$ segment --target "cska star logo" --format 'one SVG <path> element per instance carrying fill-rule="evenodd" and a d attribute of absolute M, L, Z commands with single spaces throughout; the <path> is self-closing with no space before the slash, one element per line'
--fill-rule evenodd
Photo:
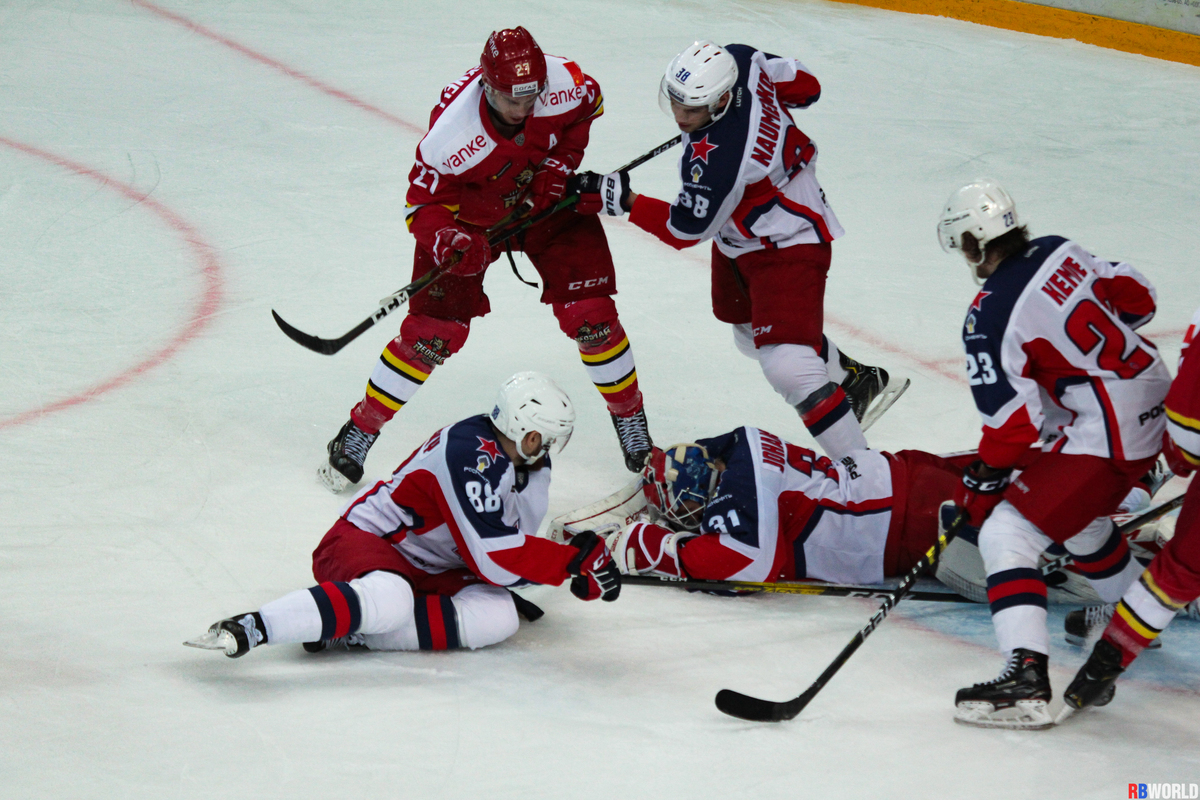
<path fill-rule="evenodd" d="M 984 299 L 993 292 L 988 291 L 980 291 L 972 303 L 969 308 L 972 311 L 982 311 L 981 304 Z"/>
<path fill-rule="evenodd" d="M 497 443 L 493 440 L 480 436 L 476 436 L 481 445 L 476 450 L 484 455 L 480 457 L 480 463 L 484 462 L 484 456 L 491 460 L 485 467 L 499 460 L 501 454 Z"/>
<path fill-rule="evenodd" d="M 701 140 L 691 142 L 692 156 L 690 160 L 699 160 L 708 165 L 708 156 L 713 150 L 717 149 L 718 145 L 708 143 L 708 135 L 706 134 Z"/>

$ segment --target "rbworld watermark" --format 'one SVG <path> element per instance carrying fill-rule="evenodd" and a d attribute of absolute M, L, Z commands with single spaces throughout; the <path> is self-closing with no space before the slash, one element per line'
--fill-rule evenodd
<path fill-rule="evenodd" d="M 1200 798 L 1200 785 L 1193 783 L 1129 783 L 1127 798 L 1139 800 L 1172 800 L 1176 798 L 1191 799 Z"/>

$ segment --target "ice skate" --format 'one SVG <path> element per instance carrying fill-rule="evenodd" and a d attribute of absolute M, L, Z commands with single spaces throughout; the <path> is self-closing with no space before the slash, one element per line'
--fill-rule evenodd
<path fill-rule="evenodd" d="M 367 434 L 350 419 L 327 445 L 328 459 L 318 470 L 318 476 L 324 485 L 336 494 L 342 492 L 351 484 L 355 484 L 363 479 L 365 457 L 379 434 Z"/>
<path fill-rule="evenodd" d="M 256 646 L 266 643 L 266 634 L 261 617 L 256 611 L 243 614 L 216 622 L 204 633 L 190 640 L 183 642 L 184 645 L 201 649 L 224 651 L 225 655 L 231 658 L 240 658 Z"/>
<path fill-rule="evenodd" d="M 1055 722 L 1046 709 L 1052 695 L 1048 674 L 1048 656 L 1018 647 L 1013 653 L 1000 676 L 992 681 L 959 690 L 956 696 L 956 722 L 976 727 L 1038 730 L 1051 727 Z"/>
<path fill-rule="evenodd" d="M 1087 606 L 1070 611 L 1064 621 L 1064 638 L 1069 644 L 1080 647 L 1085 647 L 1090 640 L 1100 635 L 1112 619 L 1116 605 L 1112 604 Z M 1160 639 L 1157 637 L 1148 644 L 1146 649 L 1156 649 L 1162 647 Z"/>
<path fill-rule="evenodd" d="M 841 384 L 853 412 L 864 432 L 901 396 L 911 383 L 907 378 L 897 385 L 891 386 L 889 375 L 883 368 L 864 365 L 844 354 L 839 352 L 839 364 L 848 374 Z"/>
<path fill-rule="evenodd" d="M 1078 710 L 1091 706 L 1103 706 L 1111 702 L 1115 693 L 1115 682 L 1124 670 L 1121 665 L 1122 657 L 1118 648 L 1107 640 L 1102 638 L 1096 644 L 1091 655 L 1069 685 L 1064 694 L 1064 702 L 1069 709 Z"/>
<path fill-rule="evenodd" d="M 623 417 L 612 414 L 612 420 L 617 433 L 627 469 L 631 472 L 640 472 L 644 466 L 653 446 L 649 431 L 644 409 L 639 409 L 635 414 Z"/>
<path fill-rule="evenodd" d="M 304 650 L 309 653 L 316 653 L 334 650 L 345 650 L 362 648 L 366 647 L 365 639 L 363 634 L 356 633 L 330 640 L 323 640 L 303 643 Z"/>

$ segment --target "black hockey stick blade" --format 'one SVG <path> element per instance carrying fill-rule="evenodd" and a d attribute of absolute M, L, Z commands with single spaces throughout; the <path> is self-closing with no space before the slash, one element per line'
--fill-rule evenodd
<path fill-rule="evenodd" d="M 888 614 L 912 589 L 917 580 L 936 563 L 940 555 L 967 521 L 966 513 L 962 512 L 936 542 L 905 576 L 898 587 L 887 597 L 865 627 L 859 631 L 807 690 L 792 700 L 780 702 L 763 700 L 728 690 L 721 690 L 716 697 L 717 708 L 726 714 L 747 720 L 769 722 L 793 719 L 831 679 L 850 658 L 870 634 L 881 624 Z"/>
<path fill-rule="evenodd" d="M 278 313 L 272 310 L 272 314 L 278 326 L 292 340 L 312 351 L 326 355 L 333 355 L 374 325 L 379 320 L 406 304 L 411 297 L 431 284 L 449 269 L 447 265 L 430 271 L 385 299 L 372 315 L 361 322 L 349 332 L 336 339 L 325 339 L 308 334 L 287 323 Z"/>
<path fill-rule="evenodd" d="M 799 696 L 789 701 L 776 702 L 764 700 L 739 693 L 733 690 L 721 689 L 716 696 L 715 702 L 718 709 L 727 715 L 753 722 L 778 722 L 794 719 L 804 708 L 820 689 L 811 687 Z"/>
<path fill-rule="evenodd" d="M 318 353 L 326 355 L 333 355 L 375 324 L 375 318 L 365 320 L 345 335 L 336 339 L 325 339 L 308 334 L 296 328 L 284 320 L 276 311 L 272 310 L 272 314 L 278 326 L 289 338 L 306 348 Z"/>
<path fill-rule="evenodd" d="M 828 583 L 812 580 L 781 581 L 772 583 L 729 580 L 681 579 L 651 575 L 622 575 L 622 585 L 661 586 L 685 589 L 690 591 L 791 594 L 876 599 L 882 599 L 892 594 L 894 587 Z M 975 604 L 971 600 L 951 591 L 912 591 L 907 596 L 909 600 Z"/>

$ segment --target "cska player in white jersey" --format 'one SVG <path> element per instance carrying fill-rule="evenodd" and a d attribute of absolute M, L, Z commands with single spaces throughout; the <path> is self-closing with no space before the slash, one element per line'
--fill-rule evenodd
<path fill-rule="evenodd" d="M 484 271 L 503 251 L 487 246 L 487 228 L 551 208 L 564 196 L 568 179 L 582 160 L 592 124 L 604 111 L 600 86 L 571 60 L 545 55 L 528 31 L 521 27 L 492 33 L 477 65 L 445 89 L 430 116 L 430 128 L 418 146 L 407 196 L 407 225 L 417 241 L 412 275 L 415 279 L 440 266 L 453 265 L 448 273 L 412 298 L 398 337 L 385 347 L 371 375 L 363 399 L 352 408 L 350 419 L 328 446 L 329 457 L 318 473 L 333 492 L 362 480 L 364 459 L 383 426 L 412 398 L 434 370 L 465 345 L 472 319 L 489 314 L 491 304 L 483 290 Z M 639 471 L 652 448 L 632 352 L 612 298 L 616 291 L 614 266 L 602 226 L 594 216 L 581 216 L 568 209 L 553 214 L 507 243 L 526 254 L 543 279 L 541 302 L 550 305 L 562 331 L 576 343 L 585 369 L 607 404 L 629 470 Z"/>
<path fill-rule="evenodd" d="M 1065 705 L 1073 709 L 1105 705 L 1114 697 L 1116 680 L 1144 649 L 1151 646 L 1177 613 L 1187 607 L 1194 615 L 1193 601 L 1200 597 L 1200 482 L 1194 478 L 1189 485 L 1172 537 L 1123 596 L 1092 653 L 1064 694 Z M 1178 371 L 1165 400 L 1166 434 L 1162 448 L 1168 464 L 1176 475 L 1186 477 L 1200 467 L 1200 349 L 1195 345 L 1200 328 L 1200 312 L 1198 308 L 1185 335 Z"/>
<path fill-rule="evenodd" d="M 319 585 L 287 594 L 255 611 L 218 621 L 207 632 L 185 644 L 239 657 L 263 644 L 303 643 L 313 653 L 334 645 L 359 645 L 376 650 L 438 650 L 481 647 L 501 642 L 516 632 L 518 606 L 526 603 L 504 588 L 523 582 L 558 585 L 572 575 L 571 592 L 582 599 L 616 600 L 621 578 L 601 538 L 594 534 L 577 536 L 568 546 L 535 536 L 547 509 L 551 452 L 560 452 L 572 433 L 575 416 L 570 400 L 552 380 L 535 372 L 514 375 L 501 387 L 492 414 L 471 417 L 437 431 L 387 479 L 365 488 L 349 503 L 313 553 L 313 574 Z"/>
<path fill-rule="evenodd" d="M 951 194 L 937 227 L 944 250 L 961 254 L 982 286 L 968 310 L 963 329 L 968 379 L 984 425 L 976 462 L 967 467 L 954 502 L 979 530 L 978 544 L 987 572 L 988 597 L 1000 650 L 1008 660 L 998 679 L 958 691 L 956 721 L 983 727 L 1044 728 L 1053 723 L 1045 708 L 1050 698 L 1045 586 L 1037 558 L 1051 543 L 1063 544 L 1103 600 L 1115 603 L 1143 571 L 1109 518 L 1132 486 L 1156 461 L 1165 427 L 1162 406 L 1171 378 L 1154 345 L 1135 332 L 1155 314 L 1156 295 L 1148 280 L 1128 264 L 1100 260 L 1070 240 L 1050 235 L 1030 241 L 1008 193 L 993 181 L 978 180 Z M 1010 484 L 1014 463 L 1040 438 L 1044 451 Z"/>
<path fill-rule="evenodd" d="M 844 233 L 816 178 L 816 145 L 792 121 L 789 109 L 808 108 L 820 95 L 820 83 L 800 62 L 738 44 L 722 47 L 705 40 L 688 47 L 672 61 L 660 85 L 660 103 L 682 131 L 681 191 L 672 204 L 630 191 L 627 173 L 583 174 L 576 181 L 581 195 L 578 210 L 628 215 L 631 222 L 679 250 L 712 239 L 711 270 L 712 306 L 717 319 L 732 324 L 736 345 L 742 353 L 757 360 L 771 386 L 797 409 L 805 425 L 827 455 L 835 459 L 867 446 L 859 422 L 889 381 L 886 371 L 862 365 L 842 354 L 823 335 L 823 300 L 833 241 Z"/>
<path fill-rule="evenodd" d="M 906 574 L 938 539 L 940 506 L 947 501 L 962 478 L 961 463 L 920 451 L 883 452 L 859 449 L 837 463 L 758 428 L 741 427 L 724 435 L 656 450 L 645 472 L 647 498 L 662 514 L 664 524 L 635 521 L 607 538 L 620 570 L 627 574 L 649 573 L 674 577 L 762 582 L 809 578 L 841 583 L 878 584 L 886 577 Z"/>

